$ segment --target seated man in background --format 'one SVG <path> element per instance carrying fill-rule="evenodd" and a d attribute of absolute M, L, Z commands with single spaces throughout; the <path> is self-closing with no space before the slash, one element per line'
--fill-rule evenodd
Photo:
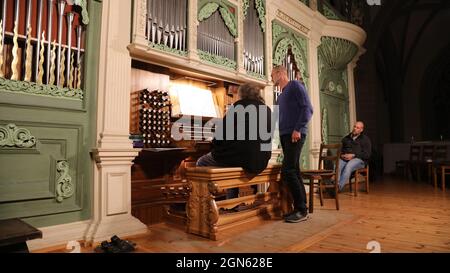
<path fill-rule="evenodd" d="M 342 145 L 341 158 L 339 164 L 339 190 L 342 191 L 345 185 L 349 183 L 349 179 L 352 173 L 358 169 L 363 168 L 366 166 L 371 155 L 371 142 L 369 138 L 363 133 L 364 129 L 364 122 L 359 121 L 354 125 L 352 133 L 351 133 L 342 139 Z"/>
<path fill-rule="evenodd" d="M 244 84 L 238 89 L 239 101 L 234 103 L 232 108 L 227 112 L 222 121 L 217 127 L 215 137 L 212 142 L 212 151 L 198 159 L 196 166 L 241 167 L 248 173 L 256 175 L 260 173 L 266 168 L 271 156 L 271 134 L 272 130 L 271 117 L 272 114 L 270 108 L 266 105 L 258 87 L 251 84 Z M 227 198 L 233 198 L 238 196 L 238 189 L 230 189 L 227 194 Z M 261 128 L 264 134 L 269 134 L 268 139 L 262 137 L 260 130 L 262 123 L 267 128 Z M 227 125 L 235 125 L 227 131 Z"/>

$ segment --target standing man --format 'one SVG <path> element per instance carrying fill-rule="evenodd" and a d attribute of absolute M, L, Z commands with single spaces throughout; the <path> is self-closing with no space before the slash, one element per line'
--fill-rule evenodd
<path fill-rule="evenodd" d="M 307 125 L 311 118 L 313 113 L 313 109 L 304 85 L 297 80 L 289 81 L 286 68 L 282 66 L 278 66 L 273 68 L 271 76 L 275 86 L 279 86 L 283 93 L 278 97 L 279 113 L 279 123 L 280 139 L 283 151 L 284 157 L 282 165 L 282 175 L 284 183 L 287 185 L 294 201 L 294 211 L 285 217 L 285 221 L 291 223 L 296 223 L 304 221 L 308 219 L 308 215 L 306 203 L 306 192 L 301 175 L 300 166 L 301 151 L 306 139 L 308 130 Z"/>
<path fill-rule="evenodd" d="M 358 169 L 365 167 L 371 155 L 371 143 L 370 138 L 363 134 L 364 128 L 364 123 L 358 120 L 355 124 L 351 133 L 342 139 L 342 146 L 341 157 L 339 165 L 339 189 L 341 192 L 346 184 L 347 184 L 352 173 Z"/>

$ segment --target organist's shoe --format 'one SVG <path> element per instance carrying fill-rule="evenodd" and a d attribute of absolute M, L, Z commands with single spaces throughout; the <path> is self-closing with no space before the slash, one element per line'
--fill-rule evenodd
<path fill-rule="evenodd" d="M 305 221 L 309 219 L 309 216 L 307 212 L 306 213 L 302 213 L 298 211 L 290 215 L 285 218 L 285 221 L 289 223 L 297 223 Z"/>

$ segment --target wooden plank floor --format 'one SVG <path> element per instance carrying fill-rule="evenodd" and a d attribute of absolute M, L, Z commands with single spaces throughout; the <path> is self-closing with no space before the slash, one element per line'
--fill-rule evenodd
<path fill-rule="evenodd" d="M 342 210 L 359 215 L 359 219 L 344 227 L 338 228 L 329 236 L 313 245 L 303 249 L 296 249 L 300 252 L 310 252 L 314 253 L 321 252 L 370 252 L 366 248 L 368 242 L 375 241 L 379 243 L 383 253 L 414 252 L 450 252 L 450 195 L 448 191 L 444 194 L 440 189 L 436 190 L 428 184 L 416 182 L 410 182 L 392 178 L 386 178 L 382 181 L 378 181 L 372 185 L 370 195 L 361 194 L 357 197 L 353 197 L 346 193 L 342 194 Z"/>
<path fill-rule="evenodd" d="M 424 183 L 403 181 L 395 178 L 386 178 L 382 181 L 377 181 L 371 184 L 371 191 L 369 195 L 361 192 L 356 198 L 349 193 L 340 194 L 341 208 L 339 212 L 335 210 L 334 199 L 325 200 L 325 206 L 321 208 L 319 200 L 315 200 L 315 212 L 310 220 L 304 223 L 288 224 L 281 221 L 268 221 L 261 225 L 246 228 L 229 234 L 225 239 L 214 242 L 197 236 L 187 234 L 181 230 L 175 229 L 165 224 L 151 225 L 149 234 L 127 238 L 138 244 L 137 252 L 145 252 L 149 253 L 160 252 L 199 252 L 208 253 L 223 252 L 227 253 L 240 252 L 249 252 L 270 253 L 274 252 L 291 253 L 338 253 L 342 252 L 361 253 L 368 253 L 367 244 L 372 241 L 378 242 L 383 253 L 426 252 L 450 252 L 450 191 L 444 193 L 439 189 L 435 190 L 431 185 Z M 64 249 L 54 249 L 46 252 L 64 252 Z M 82 248 L 82 252 L 92 252 L 92 248 Z"/>

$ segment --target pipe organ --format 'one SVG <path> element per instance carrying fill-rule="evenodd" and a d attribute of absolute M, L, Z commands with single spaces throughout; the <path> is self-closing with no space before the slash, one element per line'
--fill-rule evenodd
<path fill-rule="evenodd" d="M 264 54 L 264 33 L 261 27 L 261 23 L 256 9 L 255 0 L 249 0 L 249 6 L 247 9 L 246 16 L 244 20 L 244 50 L 243 55 L 244 63 L 244 67 L 246 71 L 254 73 L 258 75 L 264 75 L 264 61 L 265 63 Z"/>
<path fill-rule="evenodd" d="M 198 49 L 208 53 L 226 58 L 233 60 L 235 59 L 235 53 L 234 38 L 228 29 L 224 22 L 219 10 L 217 10 L 207 19 L 199 23 L 198 32 L 197 45 Z"/>
<path fill-rule="evenodd" d="M 169 48 L 181 51 L 186 51 L 187 47 L 187 0 L 147 0 L 147 16 L 146 37 L 149 42 L 153 44 L 162 45 Z"/>
<path fill-rule="evenodd" d="M 8 80 L 30 82 L 55 86 L 60 88 L 81 89 L 83 85 L 83 74 L 82 70 L 85 44 L 85 30 L 88 20 L 82 16 L 82 8 L 77 2 L 62 0 L 2 0 L 0 6 L 1 10 L 0 27 L 0 77 Z"/>
<path fill-rule="evenodd" d="M 209 131 L 205 125 L 215 118 L 221 118 L 228 107 L 238 100 L 237 91 L 238 85 L 228 82 L 200 77 L 194 77 L 183 75 L 183 71 L 149 64 L 134 60 L 132 65 L 131 109 L 130 126 L 130 133 L 136 147 L 143 147 L 132 168 L 132 213 L 142 221 L 147 224 L 157 223 L 163 220 L 183 226 L 186 219 L 185 210 L 185 205 L 189 196 L 189 189 L 185 176 L 186 168 L 194 166 L 197 159 L 210 151 L 214 131 L 214 127 Z M 173 134 L 178 133 L 183 137 L 181 139 Z"/>

